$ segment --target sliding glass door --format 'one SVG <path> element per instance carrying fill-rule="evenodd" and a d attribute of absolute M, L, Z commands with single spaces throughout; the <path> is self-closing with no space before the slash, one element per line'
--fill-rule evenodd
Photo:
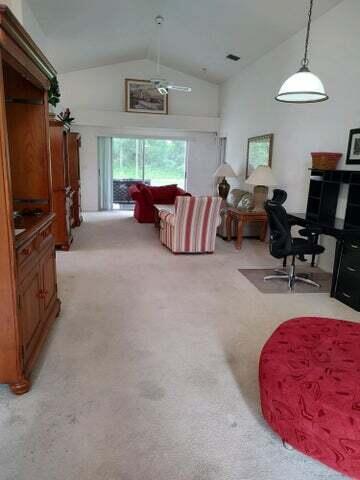
<path fill-rule="evenodd" d="M 151 185 L 158 186 L 177 183 L 180 188 L 185 188 L 186 170 L 186 141 L 180 140 L 169 140 L 147 139 L 143 141 L 144 163 L 144 179 L 151 179 Z"/>
<path fill-rule="evenodd" d="M 139 138 L 122 138 L 112 137 L 111 143 L 112 183 L 113 187 L 112 198 L 112 202 L 113 208 L 124 208 L 125 205 L 131 205 L 132 201 L 128 194 L 128 188 L 131 184 L 139 182 L 144 182 L 149 185 L 156 186 L 160 186 L 170 184 L 177 184 L 180 188 L 185 188 L 186 174 L 186 162 L 187 144 L 186 140 Z"/>

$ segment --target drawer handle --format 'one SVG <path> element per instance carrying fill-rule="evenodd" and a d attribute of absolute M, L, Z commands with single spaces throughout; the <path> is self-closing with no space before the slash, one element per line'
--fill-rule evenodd
<path fill-rule="evenodd" d="M 22 251 L 22 253 L 24 256 L 28 256 L 30 255 L 32 251 L 30 247 L 26 248 L 25 247 Z"/>
<path fill-rule="evenodd" d="M 344 292 L 342 292 L 342 294 L 345 298 L 350 299 L 351 297 L 352 296 Z"/>
<path fill-rule="evenodd" d="M 356 272 L 357 270 L 355 268 L 351 267 L 347 266 L 349 267 L 346 267 L 348 271 L 352 272 Z"/>
<path fill-rule="evenodd" d="M 37 295 L 38 298 L 41 299 L 45 299 L 49 292 L 46 290 L 40 290 Z"/>

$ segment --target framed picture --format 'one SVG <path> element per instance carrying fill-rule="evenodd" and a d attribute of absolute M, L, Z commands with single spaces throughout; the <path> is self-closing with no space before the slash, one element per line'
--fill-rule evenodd
<path fill-rule="evenodd" d="M 360 165 L 360 129 L 354 129 L 350 131 L 349 141 L 348 148 L 346 164 Z"/>
<path fill-rule="evenodd" d="M 246 180 L 258 166 L 266 166 L 271 167 L 272 163 L 272 158 L 273 144 L 274 134 L 267 134 L 261 136 L 253 137 L 248 139 L 247 157 L 246 174 Z"/>
<path fill-rule="evenodd" d="M 168 114 L 168 95 L 161 95 L 150 81 L 133 79 L 126 79 L 125 84 L 126 102 L 125 100 L 126 112 L 137 113 L 164 114 L 164 115 Z"/>

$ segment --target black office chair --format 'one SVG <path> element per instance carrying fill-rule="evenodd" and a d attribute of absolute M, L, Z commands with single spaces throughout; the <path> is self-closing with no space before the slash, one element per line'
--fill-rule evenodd
<path fill-rule="evenodd" d="M 282 259 L 288 256 L 292 256 L 292 261 L 289 272 L 277 270 L 275 275 L 271 275 L 264 278 L 264 280 L 282 279 L 288 281 L 289 287 L 292 291 L 297 281 L 312 285 L 318 288 L 321 286 L 309 278 L 308 275 L 296 275 L 295 260 L 298 255 L 317 255 L 323 253 L 325 249 L 321 246 L 313 243 L 310 238 L 293 238 L 291 235 L 291 226 L 288 220 L 287 213 L 283 206 L 269 199 L 264 206 L 267 213 L 270 231 L 270 253 L 274 258 Z"/>
<path fill-rule="evenodd" d="M 285 190 L 279 189 L 274 189 L 273 192 L 273 198 L 270 200 L 275 203 L 280 203 L 278 204 L 283 205 L 287 199 L 287 193 Z"/>
<path fill-rule="evenodd" d="M 322 233 L 322 229 L 319 227 L 309 226 L 298 231 L 301 236 L 308 238 L 314 245 L 318 244 L 320 234 Z M 287 198 L 287 192 L 281 189 L 273 189 L 273 198 L 270 200 L 275 203 L 284 204 Z M 315 266 L 316 254 L 312 254 L 311 266 L 313 267 Z M 299 255 L 298 257 L 302 262 L 306 261 L 304 255 Z M 284 257 L 283 262 L 284 269 L 287 265 L 287 257 Z M 297 224 L 289 222 L 291 227 L 292 226 Z"/>
<path fill-rule="evenodd" d="M 301 229 L 300 229 L 298 233 L 302 236 L 306 237 L 315 245 L 317 245 L 319 240 L 319 236 L 321 235 L 322 231 L 321 227 L 309 226 L 308 227 Z M 311 262 L 311 266 L 315 268 L 316 255 L 318 254 L 314 253 L 313 253 Z"/>

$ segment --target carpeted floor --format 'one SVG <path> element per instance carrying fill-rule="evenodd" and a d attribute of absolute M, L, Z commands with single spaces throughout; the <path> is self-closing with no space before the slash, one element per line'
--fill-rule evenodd
<path fill-rule="evenodd" d="M 338 480 L 340 475 L 296 452 L 284 449 L 281 442 L 266 426 L 259 412 L 257 370 L 259 352 L 264 342 L 278 324 L 293 316 L 313 314 L 358 320 L 360 315 L 324 294 L 273 295 L 260 293 L 237 269 L 246 267 L 268 268 L 274 265 L 265 245 L 255 240 L 245 240 L 241 252 L 219 238 L 215 255 L 193 256 L 173 255 L 159 244 L 157 232 L 152 225 L 137 225 L 127 212 L 86 214 L 86 222 L 77 230 L 73 251 L 58 254 L 59 285 L 63 308 L 36 373 L 32 392 L 22 397 L 14 397 L 5 385 L 0 387 L 0 480 Z"/>

